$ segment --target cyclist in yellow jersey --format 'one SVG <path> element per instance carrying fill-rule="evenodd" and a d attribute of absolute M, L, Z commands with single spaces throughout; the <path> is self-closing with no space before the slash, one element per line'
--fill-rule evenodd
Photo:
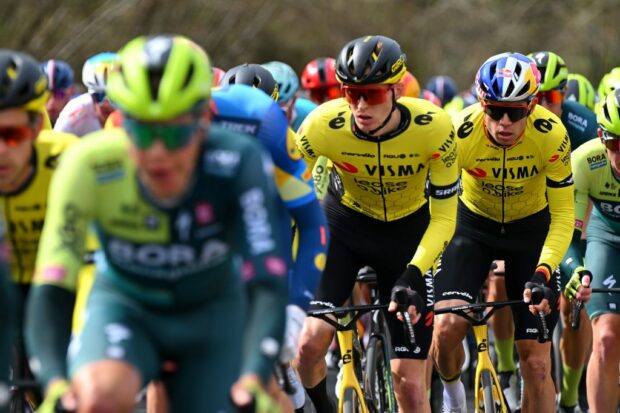
<path fill-rule="evenodd" d="M 414 323 L 417 347 L 407 347 L 401 324 L 393 312 L 387 316 L 394 355 L 391 364 L 397 401 L 401 412 L 430 412 L 424 375 L 418 373 L 425 370 L 433 323 L 433 283 L 431 267 L 451 238 L 455 224 L 457 178 L 455 137 L 449 116 L 442 110 L 423 100 L 401 97 L 403 93 L 401 79 L 405 73 L 405 56 L 397 42 L 384 36 L 367 36 L 349 42 L 338 55 L 336 70 L 344 97 L 323 104 L 309 115 L 298 131 L 298 146 L 311 168 L 321 155 L 333 161 L 330 186 L 324 202 L 330 233 L 330 241 L 324 274 L 312 304 L 315 308 L 341 306 L 350 295 L 359 268 L 367 264 L 377 271 L 381 301 L 391 301 L 391 311 L 395 311 L 398 303 L 407 307 Z M 297 364 L 302 381 L 319 413 L 333 410 L 325 389 L 326 367 L 324 357 L 333 336 L 334 329 L 321 320 L 308 318 L 302 331 Z"/>
<path fill-rule="evenodd" d="M 570 242 L 574 210 L 569 138 L 559 118 L 535 102 L 541 76 L 533 60 L 519 53 L 504 53 L 490 58 L 481 66 L 476 77 L 477 91 L 480 103 L 465 109 L 455 119 L 459 163 L 462 185 L 455 236 L 443 255 L 436 281 L 437 308 L 475 301 L 493 259 L 504 259 L 507 274 L 506 287 L 509 298 L 531 302 L 531 287 L 541 287 L 545 297 L 539 304 L 514 309 L 515 334 L 525 386 L 522 412 L 550 412 L 554 405 L 554 390 L 550 374 L 550 343 L 538 344 L 535 314 L 539 311 L 545 312 L 547 327 L 552 331 L 558 319 L 557 298 L 560 287 L 556 269 Z M 459 378 L 463 355 L 460 343 L 469 327 L 467 321 L 453 315 L 438 316 L 433 343 L 433 355 L 444 384 L 444 409 L 453 413 L 466 411 L 464 390 Z"/>
<path fill-rule="evenodd" d="M 38 62 L 28 55 L 10 50 L 0 50 L 0 81 L 3 87 L 0 91 L 0 196 L 2 212 L 2 218 L 6 225 L 6 239 L 12 254 L 10 262 L 13 281 L 16 285 L 17 300 L 15 307 L 17 333 L 14 344 L 18 356 L 15 361 L 24 367 L 14 369 L 18 375 L 17 379 L 23 379 L 22 374 L 27 374 L 22 329 L 24 303 L 29 292 L 39 240 L 43 226 L 47 203 L 48 187 L 59 157 L 65 148 L 75 142 L 77 138 L 71 135 L 44 130 L 44 123 L 47 116 L 45 106 L 48 96 L 46 75 L 40 70 Z"/>

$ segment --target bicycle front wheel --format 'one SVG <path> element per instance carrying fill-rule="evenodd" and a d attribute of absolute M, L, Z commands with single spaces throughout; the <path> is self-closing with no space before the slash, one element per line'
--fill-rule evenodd
<path fill-rule="evenodd" d="M 393 412 L 395 403 L 391 383 L 391 371 L 385 349 L 383 340 L 376 336 L 370 338 L 367 348 L 366 357 L 366 362 L 364 374 L 364 391 L 366 399 L 375 411 L 383 413 L 389 412 Z"/>
<path fill-rule="evenodd" d="M 482 405 L 484 413 L 493 413 L 500 412 L 501 408 L 496 410 L 496 404 L 494 399 L 493 390 L 493 380 L 491 374 L 488 370 L 482 370 L 481 374 Z"/>
<path fill-rule="evenodd" d="M 343 413 L 362 413 L 362 410 L 360 406 L 360 402 L 358 398 L 357 394 L 355 390 L 351 388 L 347 388 L 344 393 L 343 408 Z"/>

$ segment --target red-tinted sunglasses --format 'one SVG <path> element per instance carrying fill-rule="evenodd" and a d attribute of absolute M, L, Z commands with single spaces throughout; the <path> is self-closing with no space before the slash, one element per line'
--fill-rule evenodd
<path fill-rule="evenodd" d="M 498 121 L 502 119 L 506 113 L 511 121 L 512 122 L 516 122 L 524 118 L 530 113 L 530 109 L 529 105 L 496 105 L 488 103 L 483 102 L 482 105 L 485 114 L 492 118 L 494 121 Z"/>
<path fill-rule="evenodd" d="M 393 86 L 360 86 L 342 85 L 341 90 L 346 101 L 352 104 L 357 103 L 362 97 L 368 105 L 375 105 L 383 103 L 388 99 L 389 91 L 393 89 Z"/>
<path fill-rule="evenodd" d="M 620 151 L 620 136 L 606 131 L 602 131 L 603 138 L 603 142 L 606 148 L 612 151 L 616 152 Z"/>
<path fill-rule="evenodd" d="M 539 92 L 537 95 L 538 99 L 539 102 L 556 103 L 560 103 L 564 100 L 564 95 L 562 91 L 558 89 L 551 89 L 553 90 Z"/>
<path fill-rule="evenodd" d="M 9 127 L 0 127 L 0 139 L 9 147 L 15 147 L 24 141 L 32 138 L 34 133 L 32 128 L 29 126 L 13 126 Z"/>
<path fill-rule="evenodd" d="M 323 102 L 341 97 L 340 87 L 335 86 L 330 87 L 325 87 L 313 89 L 309 90 L 309 94 L 312 101 L 319 103 L 323 103 Z"/>

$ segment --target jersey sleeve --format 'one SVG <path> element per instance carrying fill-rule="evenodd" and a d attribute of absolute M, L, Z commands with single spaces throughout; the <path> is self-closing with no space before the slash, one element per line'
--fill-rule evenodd
<path fill-rule="evenodd" d="M 548 204 L 551 217 L 550 227 L 541 252 L 538 266 L 545 266 L 551 272 L 557 268 L 565 254 L 569 245 L 574 225 L 574 211 L 573 180 L 570 157 L 571 153 L 570 140 L 564 127 L 557 124 L 552 131 L 553 135 L 549 137 L 546 154 L 546 180 Z"/>
<path fill-rule="evenodd" d="M 322 133 L 321 129 L 322 129 L 320 113 L 321 109 L 319 108 L 308 115 L 308 116 L 297 131 L 296 141 L 297 143 L 297 147 L 301 153 L 309 168 L 309 170 L 313 170 L 316 162 L 321 155 L 323 155 L 321 145 Z"/>
<path fill-rule="evenodd" d="M 242 373 L 258 374 L 266 383 L 270 375 L 272 366 L 278 354 L 281 341 L 283 337 L 285 320 L 285 307 L 288 299 L 287 282 L 287 266 L 284 258 L 282 245 L 277 232 L 276 204 L 277 196 L 273 183 L 273 165 L 268 155 L 256 146 L 252 146 L 253 150 L 245 152 L 240 171 L 236 181 L 236 206 L 242 219 L 238 219 L 237 238 L 241 245 L 240 253 L 243 261 L 241 274 L 246 284 L 249 300 L 248 318 L 245 330 Z"/>
<path fill-rule="evenodd" d="M 25 333 L 30 359 L 36 361 L 35 374 L 42 383 L 47 384 L 51 379 L 66 377 L 66 356 L 71 330 L 72 313 L 75 299 L 75 288 L 77 274 L 83 262 L 87 231 L 87 225 L 92 215 L 93 207 L 93 194 L 89 192 L 94 186 L 92 169 L 84 161 L 78 143 L 63 154 L 51 182 L 45 224 L 41 237 L 33 282 L 26 310 Z"/>
<path fill-rule="evenodd" d="M 429 137 L 430 146 L 429 169 L 429 185 L 430 223 L 410 263 L 418 268 L 423 274 L 433 266 L 451 239 L 455 230 L 456 222 L 458 179 L 457 149 L 454 131 L 450 117 L 442 110 L 436 117 L 435 121 L 439 124 L 433 132 L 435 136 Z"/>
<path fill-rule="evenodd" d="M 585 145 L 582 149 L 578 149 L 573 153 L 572 160 L 572 166 L 574 181 L 574 193 L 575 211 L 573 236 L 570 244 L 561 266 L 564 277 L 570 277 L 575 268 L 583 265 L 585 250 L 581 236 L 583 229 L 588 207 L 588 199 L 590 188 L 589 180 L 587 173 L 589 165 L 586 160 L 587 151 Z"/>

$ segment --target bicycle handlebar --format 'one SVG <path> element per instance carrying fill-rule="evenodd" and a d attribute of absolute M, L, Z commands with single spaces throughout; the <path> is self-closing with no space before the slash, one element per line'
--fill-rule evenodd
<path fill-rule="evenodd" d="M 308 316 L 318 318 L 325 321 L 339 331 L 353 330 L 356 322 L 363 315 L 369 312 L 379 310 L 386 311 L 389 306 L 388 304 L 370 304 L 366 305 L 362 305 L 310 310 L 307 313 Z M 416 343 L 414 331 L 410 316 L 407 311 L 402 311 L 404 318 L 404 329 L 408 344 L 415 348 Z M 335 320 L 327 315 L 334 315 L 338 320 L 350 315 L 350 319 L 344 323 Z"/>
<path fill-rule="evenodd" d="M 579 329 L 580 323 L 580 313 L 584 303 L 580 300 L 575 299 L 573 301 L 572 314 L 571 329 L 575 330 Z M 620 293 L 620 288 L 592 288 L 592 293 L 613 293 L 617 294 Z"/>

